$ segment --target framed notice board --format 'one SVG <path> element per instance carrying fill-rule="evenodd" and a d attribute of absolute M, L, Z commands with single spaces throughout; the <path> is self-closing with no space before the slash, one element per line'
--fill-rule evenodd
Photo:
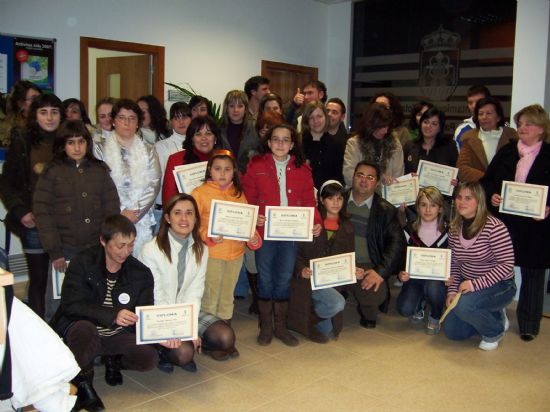
<path fill-rule="evenodd" d="M 47 39 L 4 34 L 0 34 L 0 92 L 5 93 L 9 92 L 14 83 L 20 80 L 27 80 L 32 82 L 46 92 L 54 93 L 55 53 L 55 39 Z"/>

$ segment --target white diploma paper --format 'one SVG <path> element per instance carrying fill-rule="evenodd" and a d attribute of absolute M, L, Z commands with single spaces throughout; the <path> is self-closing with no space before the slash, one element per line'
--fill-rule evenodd
<path fill-rule="evenodd" d="M 310 269 L 312 270 L 311 283 L 312 290 L 316 290 L 334 287 L 343 285 L 356 283 L 355 268 L 355 253 L 351 252 L 327 257 L 310 260 Z"/>
<path fill-rule="evenodd" d="M 179 193 L 184 193 L 191 194 L 196 187 L 201 185 L 204 181 L 206 172 L 207 162 L 200 162 L 187 165 L 181 165 L 174 168 L 173 173 L 178 189 Z"/>
<path fill-rule="evenodd" d="M 216 200 L 214 199 L 211 203 L 210 216 L 208 228 L 208 236 L 214 238 L 222 235 L 226 239 L 230 239 L 243 241 L 247 241 L 251 239 L 255 233 L 258 214 L 259 206 L 239 203 Z"/>
<path fill-rule="evenodd" d="M 548 186 L 530 184 L 507 181 L 503 181 L 501 195 L 502 201 L 499 208 L 499 212 L 520 216 L 544 219 L 545 215 L 546 202 L 548 193 Z"/>
<path fill-rule="evenodd" d="M 145 344 L 160 343 L 172 339 L 178 339 L 183 341 L 196 340 L 198 336 L 198 309 L 195 304 L 188 304 L 161 305 L 153 306 L 144 306 L 136 307 L 136 314 L 138 318 L 136 325 L 136 345 Z"/>
<path fill-rule="evenodd" d="M 58 271 L 52 264 L 51 267 L 52 278 L 53 300 L 57 300 L 61 298 L 61 292 L 63 283 L 65 276 L 65 272 Z M 71 261 L 66 261 L 67 268 L 68 266 L 70 262 Z"/>
<path fill-rule="evenodd" d="M 420 160 L 417 171 L 420 187 L 434 186 L 444 195 L 452 196 L 454 188 L 451 183 L 452 180 L 457 178 L 458 172 L 458 168 L 448 166 L 422 160 Z"/>
<path fill-rule="evenodd" d="M 314 207 L 292 207 L 266 206 L 265 210 L 266 218 L 264 236 L 264 240 L 285 241 L 312 241 L 313 237 Z"/>
<path fill-rule="evenodd" d="M 388 185 L 383 185 L 382 193 L 384 198 L 390 203 L 397 207 L 404 203 L 408 205 L 414 205 L 418 195 L 419 186 L 418 181 L 418 177 L 412 177 L 412 178 Z"/>
<path fill-rule="evenodd" d="M 447 281 L 450 277 L 451 253 L 450 249 L 415 247 L 407 247 L 406 271 L 409 273 L 410 278 L 436 280 Z"/>

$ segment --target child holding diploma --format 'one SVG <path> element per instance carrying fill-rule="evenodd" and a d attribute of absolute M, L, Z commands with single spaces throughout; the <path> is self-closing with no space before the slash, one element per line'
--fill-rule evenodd
<path fill-rule="evenodd" d="M 305 289 L 310 293 L 313 304 L 314 314 L 309 316 L 308 337 L 313 341 L 319 343 L 328 343 L 330 334 L 336 339 L 343 328 L 343 311 L 345 304 L 345 298 L 334 288 L 319 289 L 310 292 L 311 287 L 309 280 L 313 274 L 308 264 L 310 260 L 340 254 L 354 252 L 355 248 L 354 241 L 354 229 L 345 210 L 345 189 L 338 180 L 328 180 L 322 184 L 318 194 L 318 209 L 323 220 L 320 236 L 314 238 L 313 242 L 304 242 L 300 244 L 296 261 L 295 272 L 298 279 L 292 282 L 291 289 L 291 305 L 296 302 L 295 299 L 301 299 L 300 292 Z M 356 272 L 358 278 L 363 278 L 365 271 L 357 267 Z M 292 311 L 290 317 L 297 316 Z"/>
<path fill-rule="evenodd" d="M 200 220 L 197 203 L 192 196 L 185 194 L 177 194 L 164 207 L 158 235 L 143 246 L 138 259 L 151 269 L 154 280 L 154 305 L 163 305 L 185 303 L 195 303 L 196 310 L 200 310 L 208 258 L 208 251 L 200 237 Z M 173 370 L 173 364 L 183 367 L 186 371 L 195 372 L 197 368 L 193 360 L 194 352 L 202 350 L 208 353 L 219 351 L 226 353 L 234 346 L 235 336 L 233 330 L 222 320 L 201 310 L 198 315 L 199 327 L 198 333 L 199 339 L 195 341 L 182 341 L 173 338 L 161 344 L 159 369 L 169 373 Z"/>
<path fill-rule="evenodd" d="M 260 206 L 257 225 L 262 233 L 266 219 L 265 214 L 265 206 L 284 206 L 315 207 L 315 202 L 313 180 L 310 166 L 305 164 L 299 141 L 294 128 L 285 124 L 272 127 L 266 134 L 263 149 L 264 153 L 253 158 L 250 162 L 243 178 L 243 188 L 249 203 Z M 287 328 L 287 318 L 290 280 L 292 276 L 297 250 L 295 241 L 275 241 L 265 240 L 261 248 L 256 251 L 256 262 L 259 270 L 258 287 L 260 333 L 257 340 L 260 345 L 267 345 L 271 343 L 273 334 L 285 344 L 289 346 L 298 346 L 298 340 L 290 334 Z M 321 232 L 320 217 L 315 208 L 315 223 L 312 234 L 317 237 Z"/>
<path fill-rule="evenodd" d="M 218 317 L 230 324 L 233 316 L 233 293 L 242 265 L 246 245 L 255 250 L 261 246 L 261 239 L 257 231 L 248 242 L 226 239 L 221 236 L 213 238 L 208 236 L 208 228 L 210 217 L 212 200 L 218 200 L 244 204 L 248 203 L 242 189 L 237 171 L 237 163 L 231 151 L 222 149 L 214 152 L 208 162 L 205 179 L 205 183 L 193 190 L 192 195 L 197 202 L 201 221 L 200 236 L 209 248 L 209 256 L 205 280 L 205 288 L 202 300 L 202 310 Z M 232 348 L 231 357 L 239 356 L 237 350 Z"/>
<path fill-rule="evenodd" d="M 428 305 L 430 309 L 426 326 L 426 333 L 431 336 L 440 332 L 439 320 L 445 307 L 446 287 L 444 282 L 438 280 L 418 279 L 411 279 L 408 272 L 402 270 L 398 276 L 403 285 L 397 300 L 397 310 L 402 316 L 409 317 L 412 323 L 419 323 L 424 321 L 424 304 Z M 448 244 L 447 226 L 444 217 L 444 211 L 445 201 L 443 196 L 437 188 L 431 186 L 420 189 L 415 205 L 417 216 L 413 223 L 408 222 L 404 230 L 408 246 L 436 248 L 447 248 Z"/>

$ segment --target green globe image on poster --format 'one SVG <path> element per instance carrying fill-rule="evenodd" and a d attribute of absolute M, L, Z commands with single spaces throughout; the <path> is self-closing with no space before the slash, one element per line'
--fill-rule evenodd
<path fill-rule="evenodd" d="M 35 56 L 29 55 L 27 61 L 21 63 L 21 79 L 28 80 L 34 83 L 40 87 L 47 86 L 48 82 L 48 57 L 44 56 Z"/>

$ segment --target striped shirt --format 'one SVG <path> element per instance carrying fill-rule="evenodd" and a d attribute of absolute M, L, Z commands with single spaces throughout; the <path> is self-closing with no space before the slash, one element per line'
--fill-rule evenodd
<path fill-rule="evenodd" d="M 489 216 L 485 225 L 475 237 L 469 241 L 465 241 L 461 233 L 450 232 L 449 237 L 449 245 L 452 251 L 451 268 L 452 282 L 448 289 L 449 294 L 457 294 L 460 283 L 466 280 L 471 280 L 475 291 L 488 288 L 501 281 L 513 278 L 514 254 L 512 242 L 506 226 L 497 218 Z"/>
<path fill-rule="evenodd" d="M 118 275 L 113 276 L 113 274 L 109 274 L 106 280 L 107 284 L 107 289 L 105 299 L 102 305 L 104 307 L 113 308 L 112 295 L 112 291 L 117 281 Z M 101 336 L 113 336 L 117 334 L 123 330 L 123 327 L 114 325 L 114 329 L 112 328 L 104 328 L 97 325 L 98 334 Z"/>

